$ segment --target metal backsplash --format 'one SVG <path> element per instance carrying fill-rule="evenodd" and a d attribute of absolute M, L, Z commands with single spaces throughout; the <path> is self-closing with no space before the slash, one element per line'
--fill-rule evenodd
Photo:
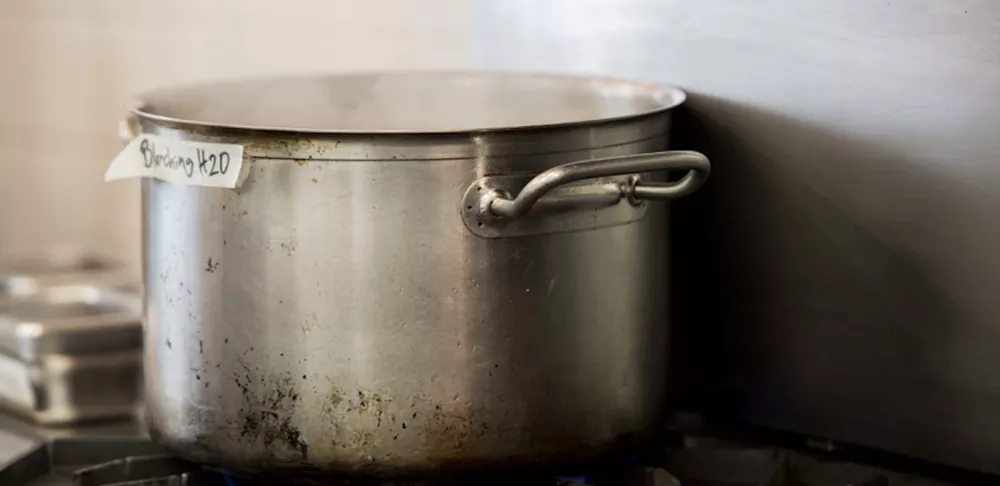
<path fill-rule="evenodd" d="M 698 197 L 675 206 L 675 383 L 684 404 L 758 423 L 1000 474 L 1000 218 L 1000 3 L 975 1 L 679 1 L 535 1 L 475 2 L 477 57 L 487 67 L 603 73 L 672 82 L 693 94 L 678 123 L 680 144 L 706 152 L 714 161 L 713 178 Z"/>

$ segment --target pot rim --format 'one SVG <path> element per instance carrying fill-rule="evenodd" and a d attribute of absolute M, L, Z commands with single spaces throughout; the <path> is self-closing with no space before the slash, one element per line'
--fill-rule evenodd
<path fill-rule="evenodd" d="M 455 135 L 472 136 L 481 134 L 545 130 L 607 124 L 614 122 L 631 121 L 668 111 L 682 104 L 686 98 L 685 92 L 675 86 L 613 77 L 507 71 L 473 70 L 432 70 L 428 71 L 383 71 L 285 75 L 205 82 L 149 91 L 132 103 L 130 111 L 141 119 L 168 126 L 224 130 L 228 132 L 270 132 L 277 135 L 292 133 L 310 135 L 411 135 Z M 204 119 L 154 106 L 185 99 L 227 95 L 256 84 L 313 82 L 323 80 L 359 80 L 366 77 L 378 78 L 431 77 L 453 82 L 464 78 L 512 83 L 543 83 L 558 84 L 583 92 L 593 92 L 594 100 L 616 94 L 624 102 L 630 101 L 637 105 L 633 108 L 618 108 L 606 115 L 549 120 L 533 123 L 516 123 L 493 125 L 486 123 L 472 123 L 469 127 L 391 128 L 337 128 L 271 125 L 265 123 L 228 122 Z"/>

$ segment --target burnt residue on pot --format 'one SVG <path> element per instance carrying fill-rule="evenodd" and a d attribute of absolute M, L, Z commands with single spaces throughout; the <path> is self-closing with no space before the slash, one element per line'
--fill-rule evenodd
<path fill-rule="evenodd" d="M 243 359 L 238 360 L 244 373 L 234 373 L 233 380 L 243 396 L 243 406 L 240 410 L 240 423 L 239 440 L 250 441 L 261 444 L 268 450 L 274 450 L 274 456 L 279 457 L 288 452 L 296 452 L 303 461 L 308 460 L 309 448 L 301 430 L 295 425 L 293 418 L 295 410 L 302 398 L 298 388 L 298 382 L 291 373 L 275 376 L 259 372 L 259 368 L 253 370 Z"/>
<path fill-rule="evenodd" d="M 210 273 L 214 273 L 218 268 L 221 262 L 220 263 L 217 259 L 214 263 L 212 257 L 209 257 L 204 271 Z"/>
<path fill-rule="evenodd" d="M 352 393 L 348 393 L 336 387 L 331 387 L 328 393 L 321 396 L 320 403 L 321 408 L 320 421 L 317 425 L 320 430 L 326 430 L 325 438 L 333 449 L 352 449 L 359 448 L 366 453 L 381 446 L 372 432 L 384 426 L 389 426 L 396 423 L 396 414 L 389 412 L 392 408 L 392 400 L 379 393 L 368 390 L 358 390 Z"/>
<path fill-rule="evenodd" d="M 239 371 L 232 374 L 230 383 L 239 408 L 191 410 L 191 420 L 219 424 L 213 432 L 201 434 L 196 442 L 179 445 L 166 444 L 185 457 L 218 463 L 225 450 L 234 458 L 233 450 L 253 451 L 253 462 L 220 464 L 224 468 L 248 474 L 283 471 L 307 474 L 360 474 L 376 476 L 404 475 L 447 468 L 454 472 L 484 470 L 496 467 L 501 457 L 510 469 L 543 467 L 538 458 L 544 457 L 547 462 L 567 443 L 577 444 L 590 455 L 592 446 L 581 442 L 578 430 L 572 427 L 524 430 L 494 426 L 508 421 L 503 403 L 478 404 L 459 394 L 448 394 L 444 401 L 428 394 L 401 397 L 379 390 L 341 387 L 331 376 L 303 376 L 300 371 L 269 372 L 246 357 L 235 358 Z M 466 460 L 454 461 L 459 454 Z M 228 417 L 220 422 L 218 415 Z M 315 409 L 320 413 L 305 414 Z"/>
<path fill-rule="evenodd" d="M 487 409 L 478 407 L 458 406 L 453 406 L 446 408 L 439 404 L 434 406 L 434 411 L 430 414 L 430 418 L 424 425 L 422 432 L 428 438 L 433 450 L 446 451 L 452 451 L 459 450 L 467 446 L 470 442 L 483 437 L 490 431 L 488 417 L 491 412 Z"/>
<path fill-rule="evenodd" d="M 318 397 L 321 409 L 320 420 L 310 432 L 322 436 L 324 440 L 317 447 L 334 456 L 359 454 L 377 463 L 390 459 L 393 455 L 390 451 L 408 448 L 422 451 L 429 466 L 435 462 L 451 456 L 457 451 L 467 447 L 484 446 L 482 439 L 489 434 L 492 411 L 487 408 L 474 406 L 456 395 L 453 400 L 440 402 L 429 396 L 423 395 L 401 399 L 384 392 L 364 389 L 349 392 L 331 385 L 326 393 Z"/>
<path fill-rule="evenodd" d="M 292 422 L 291 417 L 280 415 L 276 412 L 266 410 L 246 412 L 241 431 L 241 437 L 262 442 L 264 446 L 270 448 L 277 444 L 296 451 L 301 455 L 302 460 L 308 460 L 308 445 L 303 438 L 301 432 Z"/>

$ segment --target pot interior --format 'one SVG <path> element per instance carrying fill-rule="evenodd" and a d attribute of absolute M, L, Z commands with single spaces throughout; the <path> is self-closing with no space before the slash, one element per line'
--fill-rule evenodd
<path fill-rule="evenodd" d="M 441 73 L 422 73 L 352 74 L 290 77 L 222 82 L 158 91 L 143 97 L 136 110 L 140 116 L 161 121 L 193 125 L 320 133 L 423 133 L 468 132 L 566 125 L 634 117 L 670 109 L 684 101 L 684 92 L 672 87 L 614 79 L 507 73 Z"/>

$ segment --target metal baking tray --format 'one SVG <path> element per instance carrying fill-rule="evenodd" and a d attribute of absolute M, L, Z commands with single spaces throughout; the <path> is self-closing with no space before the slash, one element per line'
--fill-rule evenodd
<path fill-rule="evenodd" d="M 129 271 L 120 261 L 91 252 L 73 250 L 71 251 L 46 251 L 28 255 L 8 256 L 0 260 L 0 297 L 28 295 L 36 293 L 45 287 L 81 283 L 94 284 L 127 291 L 138 288 L 138 278 Z"/>
<path fill-rule="evenodd" d="M 134 414 L 141 386 L 141 303 L 138 297 L 113 290 L 89 285 L 61 285 L 42 288 L 33 294 L 0 297 L 0 406 L 40 423 L 50 424 L 74 422 Z"/>

